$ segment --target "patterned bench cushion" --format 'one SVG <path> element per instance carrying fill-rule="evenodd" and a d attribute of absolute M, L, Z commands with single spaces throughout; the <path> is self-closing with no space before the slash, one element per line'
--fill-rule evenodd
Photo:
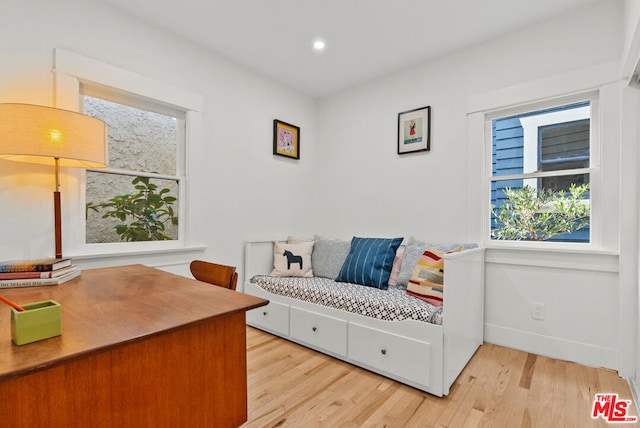
<path fill-rule="evenodd" d="M 386 321 L 398 321 L 410 319 L 438 325 L 442 324 L 443 306 L 437 307 L 407 294 L 405 288 L 391 285 L 385 290 L 348 283 L 338 282 L 331 279 L 315 277 L 311 278 L 289 277 L 274 277 L 262 275 L 258 275 L 251 278 L 251 282 L 259 286 L 266 291 L 296 299 L 342 310 Z"/>

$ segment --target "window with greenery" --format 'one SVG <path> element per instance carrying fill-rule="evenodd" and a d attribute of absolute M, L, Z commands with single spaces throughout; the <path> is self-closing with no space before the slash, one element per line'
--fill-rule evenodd
<path fill-rule="evenodd" d="M 491 121 L 492 133 L 491 218 L 491 239 L 496 240 L 572 242 L 590 243 L 591 199 L 589 186 L 591 171 L 591 102 L 584 102 L 496 118 Z"/>
<path fill-rule="evenodd" d="M 179 161 L 185 135 L 185 114 L 162 104 L 120 93 L 111 93 L 102 89 L 89 88 L 82 86 L 81 100 L 85 114 L 101 119 L 107 123 L 109 136 L 109 165 L 108 169 L 87 171 L 86 194 L 86 243 L 106 243 L 126 241 L 154 241 L 178 239 L 180 188 Z"/>

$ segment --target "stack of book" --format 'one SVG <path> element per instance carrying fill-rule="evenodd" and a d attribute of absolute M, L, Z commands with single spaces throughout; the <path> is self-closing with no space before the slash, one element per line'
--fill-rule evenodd
<path fill-rule="evenodd" d="M 73 265 L 70 258 L 49 258 L 51 259 L 29 260 L 16 260 L 0 262 L 0 288 L 27 287 L 39 286 L 58 285 L 70 280 L 80 275 L 80 271 L 76 265 Z"/>

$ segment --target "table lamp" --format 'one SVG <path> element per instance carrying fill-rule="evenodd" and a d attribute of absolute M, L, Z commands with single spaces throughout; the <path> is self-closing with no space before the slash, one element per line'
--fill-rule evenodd
<path fill-rule="evenodd" d="M 54 209 L 55 255 L 59 259 L 62 255 L 61 211 L 59 173 L 60 166 L 67 167 L 95 168 L 106 167 L 108 163 L 108 151 L 107 126 L 103 121 L 75 112 L 44 106 L 13 103 L 0 103 L 0 159 L 50 165 L 55 165 Z"/>

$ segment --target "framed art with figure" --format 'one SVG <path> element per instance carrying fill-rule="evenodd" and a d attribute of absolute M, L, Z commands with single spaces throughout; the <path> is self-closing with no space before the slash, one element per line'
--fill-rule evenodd
<path fill-rule="evenodd" d="M 428 106 L 402 112 L 398 114 L 398 141 L 397 154 L 403 154 L 430 150 L 430 125 L 431 107 Z"/>
<path fill-rule="evenodd" d="M 273 154 L 296 159 L 300 159 L 300 128 L 294 125 L 289 124 L 276 119 L 273 121 Z"/>

